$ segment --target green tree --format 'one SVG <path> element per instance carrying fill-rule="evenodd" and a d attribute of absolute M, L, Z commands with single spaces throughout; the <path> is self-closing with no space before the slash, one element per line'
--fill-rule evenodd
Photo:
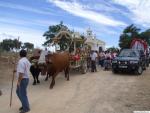
<path fill-rule="evenodd" d="M 2 50 L 7 51 L 13 50 L 14 47 L 13 40 L 9 39 L 4 39 L 1 43 Z"/>
<path fill-rule="evenodd" d="M 2 52 L 3 51 L 2 46 L 2 42 L 0 42 L 0 57 Z"/>
<path fill-rule="evenodd" d="M 133 24 L 129 26 L 124 29 L 122 34 L 120 36 L 119 45 L 121 49 L 128 48 L 130 47 L 131 42 L 133 38 L 140 38 L 140 32 L 139 34 L 140 29 L 135 26 Z"/>
<path fill-rule="evenodd" d="M 34 44 L 27 42 L 24 43 L 22 48 L 27 49 L 27 51 L 30 51 L 34 49 Z"/>
<path fill-rule="evenodd" d="M 43 46 L 47 46 L 51 43 L 53 42 L 53 38 L 60 35 L 57 34 L 62 30 L 65 30 L 66 31 L 70 34 L 69 36 L 68 34 L 62 35 L 61 39 L 57 42 L 60 47 L 60 49 L 61 51 L 66 50 L 69 46 L 69 51 L 73 51 L 74 49 L 74 42 L 71 42 L 74 40 L 70 39 L 73 37 L 71 36 L 70 35 L 73 35 L 74 32 L 70 30 L 67 26 L 63 25 L 63 23 L 61 20 L 60 24 L 56 25 L 49 26 L 49 27 L 48 31 L 45 32 L 43 36 L 47 39 L 46 40 L 43 45 Z M 83 39 L 83 41 L 80 42 L 79 40 L 76 44 L 76 47 L 81 47 L 81 46 L 83 42 L 85 38 L 83 35 L 79 36 Z"/>
<path fill-rule="evenodd" d="M 128 48 L 129 48 L 132 40 L 132 38 L 125 34 L 123 34 L 120 36 L 119 45 L 121 49 Z"/>
<path fill-rule="evenodd" d="M 13 49 L 20 49 L 22 44 L 22 42 L 17 39 L 13 39 L 15 40 L 12 40 L 13 44 Z"/>
<path fill-rule="evenodd" d="M 0 45 L 2 50 L 7 51 L 13 51 L 15 49 L 20 49 L 22 42 L 17 40 L 18 39 L 11 40 L 13 39 L 4 39 L 1 43 Z"/>
<path fill-rule="evenodd" d="M 150 29 L 149 29 L 145 31 L 140 34 L 140 38 L 146 41 L 150 47 Z"/>
<path fill-rule="evenodd" d="M 139 37 L 139 33 L 140 29 L 138 28 L 133 24 L 131 24 L 131 25 L 125 28 L 123 32 L 125 34 L 130 34 L 130 37 L 133 38 L 138 38 Z"/>
<path fill-rule="evenodd" d="M 54 37 L 58 34 L 61 29 L 64 29 L 70 32 L 70 31 L 67 26 L 63 25 L 63 23 L 61 20 L 60 24 L 56 25 L 49 26 L 49 27 L 48 31 L 45 32 L 43 36 L 47 39 L 46 40 L 43 45 L 46 46 L 48 46 L 49 43 L 52 43 Z M 66 40 L 64 36 L 63 38 L 64 39 L 59 42 L 62 42 L 58 44 L 63 48 L 67 47 L 66 46 L 66 43 L 65 43 L 67 39 Z"/>

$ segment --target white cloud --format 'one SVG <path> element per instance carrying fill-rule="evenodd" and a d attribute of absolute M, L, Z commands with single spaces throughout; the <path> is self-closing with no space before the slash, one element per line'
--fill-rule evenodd
<path fill-rule="evenodd" d="M 53 21 L 49 19 L 45 20 L 44 19 L 42 20 L 36 20 L 32 21 L 34 22 L 38 25 L 48 27 L 50 25 L 54 25 L 59 24 L 59 22 Z"/>
<path fill-rule="evenodd" d="M 81 34 L 85 32 L 86 30 L 86 28 L 77 26 L 75 26 L 68 24 L 63 24 L 65 25 L 71 30 L 75 31 L 76 32 L 80 32 Z"/>
<path fill-rule="evenodd" d="M 71 2 L 56 0 L 50 0 L 48 1 L 54 4 L 58 7 L 76 16 L 83 17 L 81 18 L 86 18 L 86 19 L 94 21 L 98 23 L 110 26 L 123 26 L 127 24 L 121 21 L 115 20 L 110 17 L 104 15 L 100 13 L 95 12 L 91 10 L 85 8 L 84 5 L 82 5 L 74 1 L 75 2 Z"/>
<path fill-rule="evenodd" d="M 40 14 L 44 14 L 48 15 L 53 14 L 49 11 L 46 11 L 38 9 L 35 8 L 22 5 L 5 2 L 1 2 L 0 0 L 0 7 L 3 7 L 15 9 L 22 10 L 26 11 Z"/>
<path fill-rule="evenodd" d="M 136 22 L 136 24 L 140 24 L 144 26 L 144 27 L 149 26 L 150 26 L 150 14 L 149 16 L 150 8 L 150 0 L 113 0 L 114 2 L 127 8 L 131 13 L 129 16 L 129 18 L 133 20 L 133 22 Z"/>
<path fill-rule="evenodd" d="M 88 22 L 89 26 L 90 28 L 91 26 L 91 28 L 95 33 L 96 34 L 104 34 L 104 33 L 108 35 L 112 35 L 110 36 L 114 35 L 118 35 L 118 31 L 116 31 L 116 30 L 111 28 L 107 26 L 101 25 L 103 26 L 100 26 L 94 22 Z"/>
<path fill-rule="evenodd" d="M 107 13 L 113 13 L 111 12 L 116 13 L 123 13 L 120 11 L 122 10 L 118 8 L 113 5 L 112 2 L 105 1 L 101 2 L 102 1 L 96 1 L 98 2 L 93 3 L 95 2 L 89 2 L 86 6 L 86 8 L 93 10 L 106 12 Z M 85 3 L 86 3 L 86 2 L 85 1 Z"/>
<path fill-rule="evenodd" d="M 11 24 L 24 25 L 29 24 L 29 22 L 27 21 L 17 19 L 9 18 L 1 17 L 0 20 L 1 23 L 7 23 Z"/>
<path fill-rule="evenodd" d="M 10 38 L 13 39 L 19 37 L 20 37 L 20 41 L 25 42 L 30 42 L 34 44 L 36 48 L 37 47 L 41 47 L 45 40 L 45 38 L 43 36 L 44 31 L 29 29 L 31 28 L 26 28 L 14 26 L 6 25 L 7 24 L 3 25 L 1 23 L 0 32 L 0 41 L 1 41 L 6 38 Z"/>
<path fill-rule="evenodd" d="M 25 27 L 18 26 L 10 24 L 2 24 L 1 22 L 0 33 L 0 41 L 2 41 L 4 39 L 14 39 L 18 37 L 20 37 L 20 41 L 25 42 L 30 42 L 34 44 L 36 48 L 38 45 L 38 47 L 42 47 L 43 42 L 44 44 L 45 38 L 46 37 L 43 37 L 44 32 L 48 29 L 43 30 L 39 30 Z M 69 25 L 67 24 L 68 25 L 64 24 L 69 27 L 69 29 L 73 30 L 73 28 L 75 32 L 79 32 L 81 33 L 85 32 L 85 29 L 81 27 Z M 45 24 L 45 26 L 50 22 L 48 21 L 43 21 L 37 20 L 37 22 Z M 18 22 L 16 19 L 16 23 Z M 57 22 L 56 24 L 58 24 Z"/>
<path fill-rule="evenodd" d="M 14 24 L 17 25 L 27 25 L 25 26 L 31 25 L 35 25 L 43 27 L 49 27 L 47 26 L 52 25 L 59 24 L 57 22 L 50 20 L 37 20 L 39 19 L 33 20 L 22 20 L 24 19 L 20 20 L 22 19 L 8 18 L 9 17 L 5 18 L 7 17 L 1 17 L 0 19 L 0 23 Z"/>

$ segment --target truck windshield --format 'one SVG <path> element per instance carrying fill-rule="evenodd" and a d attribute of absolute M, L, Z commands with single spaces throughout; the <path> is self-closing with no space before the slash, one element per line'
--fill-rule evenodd
<path fill-rule="evenodd" d="M 131 50 L 122 50 L 119 55 L 119 57 L 138 57 L 139 55 L 137 51 Z"/>

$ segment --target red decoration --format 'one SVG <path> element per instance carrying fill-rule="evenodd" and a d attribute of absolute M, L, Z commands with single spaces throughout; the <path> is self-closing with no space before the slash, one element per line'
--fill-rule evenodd
<path fill-rule="evenodd" d="M 72 55 L 72 60 L 78 61 L 79 59 L 80 61 L 80 55 L 78 54 L 76 55 Z"/>
<path fill-rule="evenodd" d="M 145 52 L 147 50 L 148 46 L 147 42 L 141 39 L 134 38 L 131 43 L 130 47 L 132 48 L 136 43 L 137 42 L 143 45 Z"/>

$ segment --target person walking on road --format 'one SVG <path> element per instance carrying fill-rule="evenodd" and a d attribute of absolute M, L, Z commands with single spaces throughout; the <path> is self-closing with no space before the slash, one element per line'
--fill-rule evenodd
<path fill-rule="evenodd" d="M 30 111 L 30 109 L 27 93 L 27 88 L 29 81 L 29 70 L 31 65 L 29 61 L 26 57 L 27 56 L 27 52 L 25 50 L 21 50 L 19 54 L 20 54 L 20 59 L 17 65 L 17 77 L 18 81 L 17 82 L 17 86 L 16 93 L 22 105 L 19 109 L 20 111 L 20 113 L 25 113 Z"/>
<path fill-rule="evenodd" d="M 94 51 L 92 51 L 91 56 L 91 72 L 96 72 L 97 71 L 96 66 L 97 57 L 98 57 L 97 53 Z"/>

